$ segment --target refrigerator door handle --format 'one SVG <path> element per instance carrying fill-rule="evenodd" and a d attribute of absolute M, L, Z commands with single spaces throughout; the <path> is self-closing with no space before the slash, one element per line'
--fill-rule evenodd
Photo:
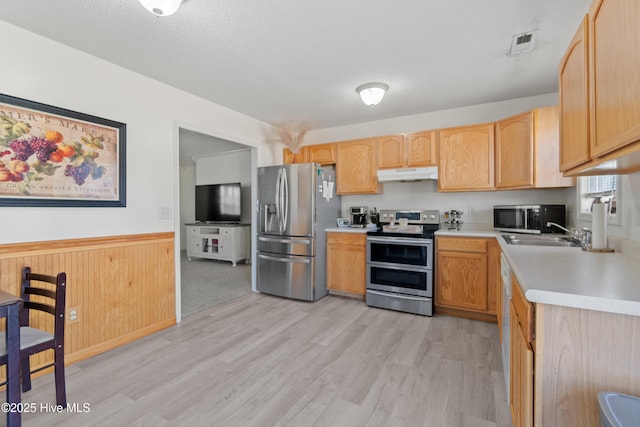
<path fill-rule="evenodd" d="M 285 169 L 282 169 L 282 184 L 283 189 L 282 192 L 282 200 L 283 222 L 283 233 L 285 230 L 287 225 L 288 215 L 288 209 L 289 205 L 288 200 L 289 199 L 288 194 L 288 184 L 287 173 Z"/>
<path fill-rule="evenodd" d="M 278 221 L 278 231 L 282 234 L 282 223 L 281 214 L 282 216 L 281 209 L 280 200 L 281 196 L 280 193 L 282 185 L 282 167 L 278 171 L 278 176 L 276 179 L 276 198 L 275 202 L 276 210 L 276 221 Z"/>
<path fill-rule="evenodd" d="M 262 254 L 258 254 L 258 258 L 274 261 L 286 263 L 299 263 L 308 264 L 312 261 L 311 260 L 310 258 L 282 258 L 270 256 Z"/>
<path fill-rule="evenodd" d="M 272 238 L 260 236 L 258 238 L 259 241 L 278 243 L 290 243 L 301 244 L 310 245 L 312 242 L 312 240 L 307 238 L 295 239 L 297 240 L 291 239 Z"/>

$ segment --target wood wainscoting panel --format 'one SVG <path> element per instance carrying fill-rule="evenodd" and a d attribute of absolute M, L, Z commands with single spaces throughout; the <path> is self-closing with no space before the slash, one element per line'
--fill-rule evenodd
<path fill-rule="evenodd" d="M 34 272 L 53 275 L 64 270 L 67 274 L 65 345 L 65 363 L 69 364 L 87 358 L 170 326 L 176 324 L 175 309 L 174 232 L 162 233 L 0 245 L 0 289 L 19 296 L 21 271 L 24 266 L 30 266 Z M 45 352 L 32 357 L 33 368 L 47 364 L 52 358 L 52 352 Z M 71 320 L 69 316 L 70 310 L 76 310 L 77 320 Z M 43 315 L 33 321 L 42 322 L 46 320 Z"/>

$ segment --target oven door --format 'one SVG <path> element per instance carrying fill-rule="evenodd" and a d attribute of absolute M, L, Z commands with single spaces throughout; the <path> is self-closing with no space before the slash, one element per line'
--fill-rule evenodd
<path fill-rule="evenodd" d="M 410 266 L 432 269 L 433 256 L 433 239 L 377 236 L 367 236 L 367 264 L 374 263 L 395 264 L 403 267 Z"/>
<path fill-rule="evenodd" d="M 367 265 L 366 277 L 367 283 L 367 289 L 374 290 L 391 292 L 410 295 L 429 297 L 433 297 L 433 283 L 432 270 L 419 267 L 403 266 L 381 263 L 371 263 Z"/>

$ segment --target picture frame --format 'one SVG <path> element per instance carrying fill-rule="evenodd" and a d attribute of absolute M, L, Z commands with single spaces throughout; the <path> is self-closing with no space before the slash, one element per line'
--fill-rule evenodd
<path fill-rule="evenodd" d="M 126 207 L 126 124 L 119 122 L 0 93 L 0 206 L 29 207 Z"/>

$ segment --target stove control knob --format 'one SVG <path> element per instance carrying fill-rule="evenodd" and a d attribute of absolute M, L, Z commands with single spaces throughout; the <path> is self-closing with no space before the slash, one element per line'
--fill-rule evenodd
<path fill-rule="evenodd" d="M 429 217 L 430 220 L 435 220 L 436 218 L 435 214 L 430 214 Z"/>

